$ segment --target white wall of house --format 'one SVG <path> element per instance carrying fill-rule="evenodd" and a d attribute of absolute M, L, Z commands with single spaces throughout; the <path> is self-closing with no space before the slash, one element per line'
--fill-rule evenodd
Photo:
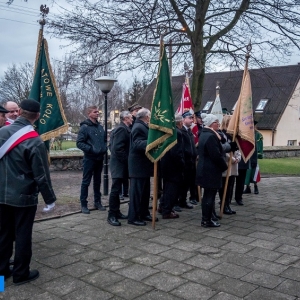
<path fill-rule="evenodd" d="M 272 146 L 272 131 L 270 130 L 259 130 L 263 136 L 263 145 L 266 146 Z"/>
<path fill-rule="evenodd" d="M 294 143 L 294 145 L 298 145 L 300 138 L 300 81 L 299 81 L 289 102 L 278 124 L 274 137 L 274 146 L 286 146 L 290 143 Z"/>

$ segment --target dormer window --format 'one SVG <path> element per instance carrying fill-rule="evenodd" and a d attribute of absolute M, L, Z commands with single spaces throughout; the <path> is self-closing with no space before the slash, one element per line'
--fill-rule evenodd
<path fill-rule="evenodd" d="M 203 109 L 204 111 L 208 111 L 210 108 L 213 102 L 214 101 L 208 101 L 204 107 Z"/>
<path fill-rule="evenodd" d="M 261 99 L 258 105 L 257 106 L 255 111 L 258 112 L 263 112 L 264 109 L 269 99 Z"/>

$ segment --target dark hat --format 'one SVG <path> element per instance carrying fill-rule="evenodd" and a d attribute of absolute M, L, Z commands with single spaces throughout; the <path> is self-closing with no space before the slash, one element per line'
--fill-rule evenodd
<path fill-rule="evenodd" d="M 254 120 L 254 124 L 255 126 L 258 122 L 259 121 Z"/>
<path fill-rule="evenodd" d="M 20 104 L 20 108 L 22 108 L 24 110 L 31 112 L 39 112 L 40 110 L 40 106 L 39 102 L 36 101 L 31 99 L 27 99 L 23 100 Z"/>
<path fill-rule="evenodd" d="M 135 103 L 133 104 L 129 107 L 128 106 L 128 111 L 131 112 L 137 109 L 141 109 L 143 107 L 137 103 Z"/>
<path fill-rule="evenodd" d="M 195 116 L 199 118 L 201 118 L 202 111 L 201 110 L 196 112 L 195 111 Z"/>
<path fill-rule="evenodd" d="M 228 114 L 228 112 L 227 108 L 222 108 L 222 113 L 224 114 Z"/>
<path fill-rule="evenodd" d="M 187 111 L 183 113 L 182 116 L 184 118 L 194 115 L 189 111 Z"/>
<path fill-rule="evenodd" d="M 4 108 L 4 107 L 0 105 L 0 113 L 8 113 L 9 111 Z"/>

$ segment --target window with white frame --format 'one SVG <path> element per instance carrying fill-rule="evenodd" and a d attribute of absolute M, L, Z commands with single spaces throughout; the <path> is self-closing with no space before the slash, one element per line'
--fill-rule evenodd
<path fill-rule="evenodd" d="M 265 107 L 268 102 L 269 99 L 261 99 L 257 106 L 255 111 L 258 112 L 263 112 L 263 111 Z"/>
<path fill-rule="evenodd" d="M 213 102 L 214 101 L 208 101 L 205 105 L 203 109 L 204 110 L 206 111 L 209 110 Z"/>

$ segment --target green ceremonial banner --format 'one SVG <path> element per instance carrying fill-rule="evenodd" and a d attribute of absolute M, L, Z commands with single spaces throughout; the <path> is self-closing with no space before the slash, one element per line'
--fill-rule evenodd
<path fill-rule="evenodd" d="M 160 62 L 156 85 L 151 110 L 151 117 L 149 125 L 148 142 L 147 140 L 146 155 L 152 162 L 157 162 L 169 150 L 177 143 L 177 135 L 174 114 L 173 100 L 172 93 L 169 69 L 165 48 L 163 42 L 161 42 L 160 51 Z"/>
<path fill-rule="evenodd" d="M 46 39 L 44 39 L 42 30 L 40 30 L 36 56 L 34 77 L 33 82 L 29 96 L 29 98 L 38 101 L 41 107 L 39 120 L 35 124 L 37 130 L 42 140 L 46 141 L 59 135 L 66 132 L 68 129 L 67 121 L 63 110 L 59 93 L 56 84 L 54 75 L 51 68 L 48 51 L 48 45 Z"/>

